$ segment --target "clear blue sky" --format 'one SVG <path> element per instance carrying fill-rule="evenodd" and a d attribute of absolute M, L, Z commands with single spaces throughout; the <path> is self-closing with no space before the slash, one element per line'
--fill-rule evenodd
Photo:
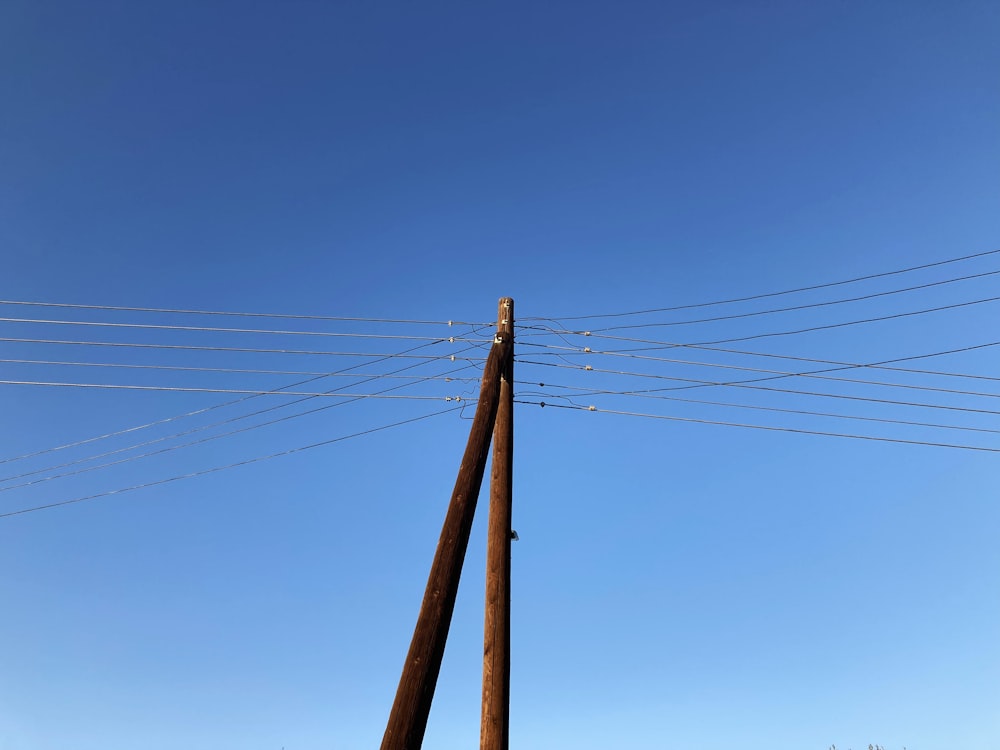
<path fill-rule="evenodd" d="M 563 319 L 710 302 L 831 282 L 1000 249 L 1000 10 L 991 2 L 667 3 L 4 2 L 0 6 L 0 288 L 2 300 L 441 321 L 492 321 L 498 296 L 514 296 L 520 322 L 543 329 L 646 325 L 609 334 L 666 342 L 706 342 L 882 317 L 1000 296 L 997 275 L 860 301 L 709 323 L 654 325 L 863 296 L 1000 270 L 996 254 L 880 279 L 743 303 L 619 318 Z M 981 750 L 1000 748 L 1000 504 L 996 495 L 1000 454 L 523 405 L 517 409 L 511 746 L 524 750 L 634 748 L 789 750 L 868 747 Z M 0 520 L 0 750 L 328 750 L 379 745 L 469 424 L 456 412 L 271 460 Z M 793 360 L 664 348 L 588 358 L 578 352 L 645 346 L 525 328 L 518 333 L 521 400 L 705 420 L 1000 448 L 997 399 L 929 388 L 999 393 L 1000 354 L 994 346 L 899 365 L 986 377 L 977 379 L 865 369 L 833 375 L 895 382 L 911 389 L 799 378 L 771 381 L 781 392 L 706 386 L 674 396 L 813 413 L 809 415 L 575 391 L 674 387 L 673 377 L 732 381 L 754 373 L 662 362 L 668 358 L 795 372 L 822 367 Z M 0 513 L 109 492 L 344 436 L 444 409 L 448 403 L 373 398 L 175 451 L 18 488 L 11 477 L 133 445 L 289 399 L 271 396 L 0 466 Z M 370 339 L 370 334 L 482 337 L 468 328 L 1 305 L 0 317 L 116 323 L 112 328 L 0 321 L 0 337 L 400 354 L 420 341 Z M 52 361 L 306 371 L 357 368 L 381 376 L 347 389 L 367 395 L 402 382 L 381 377 L 414 360 L 1 342 L 0 380 L 271 390 L 301 377 L 38 364 Z M 233 394 L 0 384 L 0 459 L 9 459 L 222 404 Z M 727 345 L 757 353 L 866 364 L 995 342 L 1000 302 Z M 486 502 L 481 503 L 424 747 L 438 750 L 477 746 Z M 125 328 L 121 324 L 211 326 L 363 333 L 360 339 Z M 476 382 L 436 380 L 393 393 L 476 396 Z M 477 377 L 479 360 L 431 362 L 414 373 Z M 928 403 L 918 408 L 842 396 Z M 582 364 L 655 378 L 579 370 Z"/>

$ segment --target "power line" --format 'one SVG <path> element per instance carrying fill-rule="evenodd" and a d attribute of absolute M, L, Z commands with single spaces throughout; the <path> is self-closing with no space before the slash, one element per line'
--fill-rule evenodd
<path fill-rule="evenodd" d="M 382 390 L 378 394 L 361 396 L 345 396 L 348 400 L 322 406 L 260 423 L 176 445 L 170 446 L 98 465 L 40 478 L 19 484 L 0 488 L 0 493 L 74 475 L 80 474 L 182 449 L 268 426 L 305 416 L 367 398 L 389 398 L 381 394 L 413 385 L 413 383 L 404 383 Z M 465 401 L 466 399 L 448 397 L 444 401 Z M 91 457 L 83 460 L 95 460 Z M 227 422 L 239 421 L 232 419 Z M 311 399 L 299 399 L 303 401 Z"/>
<path fill-rule="evenodd" d="M 986 272 L 908 287 L 853 297 L 821 302 L 728 315 L 678 321 L 612 326 L 592 330 L 593 333 L 609 331 L 643 328 L 664 327 L 698 324 L 731 320 L 810 309 L 862 301 L 950 284 L 963 281 L 977 279 L 1000 274 L 1000 269 Z"/>
<path fill-rule="evenodd" d="M 1000 296 L 986 298 L 913 311 L 808 327 L 800 329 L 761 333 L 751 335 L 698 342 L 692 345 L 702 346 L 737 342 L 765 338 L 793 335 L 896 319 L 938 312 L 998 301 Z M 561 331 L 549 328 L 550 332 L 563 336 L 576 335 L 615 341 L 658 344 L 662 346 L 681 346 L 684 344 L 667 345 L 662 342 L 583 331 Z M 521 341 L 521 346 L 545 347 L 549 345 Z M 643 351 L 642 347 L 620 351 Z"/>
<path fill-rule="evenodd" d="M 0 322 L 34 324 L 119 328 L 150 330 L 164 330 L 282 335 L 288 335 L 372 339 L 411 340 L 417 341 L 438 340 L 442 337 L 344 332 L 288 330 L 240 328 L 155 324 L 44 319 L 0 317 Z M 492 343 L 492 339 L 473 339 L 457 337 L 447 337 L 451 341 Z"/>
<path fill-rule="evenodd" d="M 783 379 L 787 377 L 811 377 L 826 373 L 862 368 L 882 369 L 905 372 L 981 379 L 996 381 L 1000 379 L 987 376 L 966 375 L 908 368 L 886 367 L 894 363 L 967 352 L 1000 345 L 999 341 L 936 352 L 897 358 L 864 364 L 835 362 L 827 360 L 756 353 L 737 350 L 706 347 L 698 345 L 668 344 L 658 348 L 670 349 L 680 347 L 717 352 L 722 352 L 821 363 L 833 363 L 839 366 L 810 371 L 774 375 L 740 381 L 733 381 L 729 384 L 756 382 Z M 657 362 L 672 363 L 683 362 L 670 358 L 636 354 L 626 350 L 595 351 L 588 348 L 580 349 L 574 348 L 569 354 L 603 355 Z M 580 366 L 570 362 L 560 355 L 555 355 L 574 368 L 586 369 L 586 366 Z M 718 365 L 702 363 L 705 367 L 726 367 L 730 369 L 741 369 L 734 366 Z M 937 390 L 927 386 L 903 386 L 898 387 L 909 387 L 924 390 Z M 987 395 L 977 392 L 956 391 L 968 395 Z M 553 349 L 564 349 L 561 347 L 547 345 Z M 702 387 L 701 385 L 685 386 L 692 388 Z M 850 382 L 867 382 L 844 379 Z M 549 363 L 535 363 L 541 365 Z"/>
<path fill-rule="evenodd" d="M 667 312 L 751 301 L 838 286 L 907 273 L 988 256 L 1000 253 L 1000 249 L 997 249 L 891 271 L 856 277 L 844 280 L 813 285 L 781 291 L 701 303 L 647 309 L 643 310 L 591 315 L 551 317 L 525 317 L 520 320 L 549 321 L 564 321 L 622 317 Z"/>
<path fill-rule="evenodd" d="M 330 321 L 335 322 L 354 322 L 386 324 L 435 325 L 457 325 L 479 327 L 489 327 L 493 323 L 482 323 L 454 320 L 422 320 L 334 316 L 303 314 L 247 312 L 147 307 L 98 305 L 35 301 L 0 300 L 0 305 L 26 306 L 52 308 L 172 314 L 223 316 Z"/>
<path fill-rule="evenodd" d="M 136 426 L 89 438 L 0 460 L 0 464 L 34 457 L 47 453 L 71 448 L 128 433 L 137 431 L 234 405 L 260 397 L 254 394 L 218 404 Z M 391 359 L 413 356 L 412 353 L 444 342 L 443 341 L 422 343 L 396 354 L 380 355 L 369 355 L 370 361 L 359 363 L 330 373 L 320 374 L 273 390 L 277 391 L 302 386 L 332 375 L 347 373 L 360 367 L 378 364 Z M 460 354 L 474 347 L 465 347 L 456 353 Z M 451 359 L 455 355 L 442 355 L 441 359 Z M 402 368 L 394 372 L 401 372 L 410 368 Z M 434 358 L 421 358 L 423 362 Z"/>
<path fill-rule="evenodd" d="M 825 398 L 832 398 L 911 407 L 940 409 L 952 411 L 998 415 L 1000 411 L 918 402 L 912 402 L 842 394 L 835 394 L 753 385 L 743 381 L 726 382 L 722 381 L 711 381 L 689 378 L 622 371 L 618 371 L 568 364 L 527 362 L 527 364 L 588 371 L 609 374 L 658 379 L 696 384 L 692 386 L 659 389 L 659 391 L 670 390 L 681 390 L 690 388 L 707 386 L 716 387 L 731 387 Z"/>
<path fill-rule="evenodd" d="M 706 405 L 809 416 L 863 421 L 911 426 L 1000 434 L 1000 429 L 996 429 L 874 417 L 765 406 L 667 396 L 635 391 L 613 391 L 547 383 L 539 383 L 540 387 L 558 388 L 579 391 L 575 397 L 597 396 L 602 395 L 644 398 L 702 405 Z M 567 399 L 572 406 L 581 406 L 572 401 L 570 397 L 551 394 L 526 392 L 518 395 Z"/>
<path fill-rule="evenodd" d="M 669 349 L 681 347 L 707 351 L 826 364 L 833 364 L 838 366 L 810 372 L 817 373 L 830 372 L 861 368 L 876 369 L 909 373 L 993 381 L 1000 381 L 998 377 L 912 368 L 905 368 L 889 366 L 893 363 L 943 356 L 994 347 L 1000 345 L 1000 340 L 948 350 L 896 358 L 872 363 L 851 363 L 832 360 L 755 352 L 690 344 L 665 344 L 661 347 L 651 347 L 645 350 Z M 599 355 L 614 356 L 660 362 L 671 362 L 672 359 L 636 354 L 628 350 L 591 350 L 589 348 L 545 346 L 547 348 L 564 350 L 565 355 Z M 555 356 L 574 367 L 579 367 L 568 361 L 562 353 L 539 352 L 537 356 Z M 519 359 L 518 361 L 527 364 L 545 365 L 550 364 Z M 779 379 L 783 376 L 767 379 Z"/>
<path fill-rule="evenodd" d="M 821 370 L 793 372 L 728 364 L 660 357 L 650 358 L 654 361 L 687 366 L 733 370 L 747 372 L 767 373 L 768 377 L 750 379 L 738 381 L 731 381 L 727 384 L 758 382 L 795 377 L 799 377 L 856 384 L 898 388 L 914 390 L 981 397 L 1000 398 L 1000 394 L 987 392 L 872 380 L 831 376 L 822 373 L 865 367 L 867 365 L 851 365 L 846 367 L 826 368 Z M 586 353 L 597 356 L 603 355 L 614 356 L 615 352 L 604 352 L 599 350 Z M 637 355 L 627 355 L 631 358 L 648 359 Z"/>
<path fill-rule="evenodd" d="M 230 347 L 120 342 L 63 340 L 0 337 L 1 342 L 64 345 L 103 346 L 112 347 L 159 349 L 205 351 L 315 355 L 349 357 L 403 357 L 427 359 L 437 359 L 442 357 L 430 357 L 422 355 L 394 354 L 313 350 L 281 349 Z M 453 343 L 450 338 L 430 340 L 430 343 Z M 468 360 L 471 361 L 480 361 L 486 358 L 482 357 Z"/>
<path fill-rule="evenodd" d="M 337 372 L 285 370 L 211 367 L 181 366 L 153 364 L 140 364 L 105 362 L 89 362 L 58 360 L 44 360 L 0 358 L 0 363 L 33 365 L 114 368 L 193 372 L 239 374 L 251 374 L 334 377 L 346 374 Z M 447 381 L 477 381 L 479 378 L 451 378 L 441 376 L 435 379 Z M 398 378 L 416 378 L 425 379 L 418 376 L 398 376 L 386 374 L 378 374 L 371 377 Z M 345 375 L 351 377 L 364 377 L 364 373 Z"/>
<path fill-rule="evenodd" d="M 98 454 L 80 458 L 75 460 L 15 475 L 2 478 L 0 482 L 6 482 L 91 461 L 185 436 L 293 406 L 313 399 L 315 396 L 305 396 L 286 403 L 235 416 L 206 425 L 201 425 L 187 430 Z M 383 376 L 361 376 L 362 380 L 332 389 L 327 392 L 332 394 L 347 388 L 362 385 L 382 377 Z M 302 416 L 347 404 L 357 399 L 330 404 L 291 416 Z M 426 362 L 420 361 L 394 370 L 390 374 L 394 375 L 405 371 L 424 366 Z M 258 396 L 249 396 L 209 408 L 205 411 L 251 400 Z M 474 366 L 471 364 L 466 364 L 449 372 L 459 372 Z M 406 383 L 382 391 L 386 392 L 407 386 L 414 383 Z M 270 422 L 260 424 L 255 427 L 266 426 L 282 420 L 275 420 Z M 174 448 L 186 447 L 195 443 L 188 443 Z M 225 433 L 214 437 L 222 437 L 233 433 Z M 282 387 L 285 388 L 294 387 L 300 383 Z M 321 379 L 312 377 L 308 382 Z M 132 458 L 139 458 L 149 454 Z"/>
<path fill-rule="evenodd" d="M 296 448 L 220 466 L 123 488 L 57 502 L 1 513 L 0 519 L 28 513 L 92 500 L 100 498 L 165 484 L 183 479 L 192 478 L 300 452 L 420 421 L 455 411 L 464 407 L 456 406 L 408 419 Z"/>
<path fill-rule="evenodd" d="M 903 439 L 822 431 L 799 428 L 782 427 L 682 417 L 597 408 L 596 406 L 582 406 L 562 404 L 546 404 L 539 402 L 516 400 L 516 403 L 574 410 L 681 422 L 734 427 L 791 433 L 865 440 L 872 441 L 957 449 L 996 453 L 1000 453 L 1000 448 Z"/>
<path fill-rule="evenodd" d="M 740 350 L 718 347 L 712 347 L 693 344 L 677 344 L 671 343 L 664 345 L 665 349 L 681 347 L 703 351 L 813 363 L 837 365 L 836 367 L 813 372 L 829 372 L 849 369 L 862 368 L 945 377 L 975 379 L 1000 382 L 1000 377 L 914 368 L 896 367 L 886 363 L 908 361 L 949 355 L 998 346 L 1000 341 L 992 342 L 936 352 L 893 359 L 877 363 L 856 363 L 834 360 Z"/>
<path fill-rule="evenodd" d="M 258 395 L 298 396 L 320 397 L 331 396 L 341 398 L 385 398 L 419 400 L 455 400 L 451 397 L 425 396 L 378 396 L 371 394 L 349 394 L 322 392 L 283 391 L 248 389 L 165 386 L 154 386 L 126 384 L 58 382 L 17 380 L 0 380 L 0 385 L 22 385 L 52 387 L 86 388 L 143 391 L 197 393 L 251 394 Z"/>

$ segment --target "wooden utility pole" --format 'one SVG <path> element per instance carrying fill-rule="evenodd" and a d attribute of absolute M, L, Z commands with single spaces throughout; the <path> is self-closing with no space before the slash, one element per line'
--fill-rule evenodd
<path fill-rule="evenodd" d="M 486 361 L 479 398 L 469 436 L 435 554 L 417 621 L 381 746 L 381 750 L 418 750 L 421 746 L 453 612 L 461 572 L 486 463 L 500 394 L 500 378 L 513 354 L 512 341 L 498 333 Z"/>
<path fill-rule="evenodd" d="M 509 357 L 501 377 L 500 394 L 494 430 L 487 551 L 481 732 L 480 750 L 508 750 L 509 736 L 510 660 L 510 592 L 513 447 L 513 357 Z M 512 298 L 500 298 L 497 327 L 498 335 L 514 341 L 514 308 Z"/>

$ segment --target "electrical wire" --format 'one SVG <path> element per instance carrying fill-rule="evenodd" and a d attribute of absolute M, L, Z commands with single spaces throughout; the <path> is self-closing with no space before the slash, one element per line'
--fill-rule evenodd
<path fill-rule="evenodd" d="M 269 407 L 245 414 L 235 416 L 206 425 L 202 425 L 169 435 L 163 436 L 142 442 L 134 445 L 123 447 L 95 455 L 80 458 L 60 464 L 52 465 L 20 474 L 1 478 L 0 482 L 12 481 L 48 471 L 52 471 L 149 446 L 169 440 L 182 437 L 283 409 L 311 400 L 315 396 L 306 396 L 281 404 Z M 364 379 L 331 390 L 327 393 L 334 393 L 345 388 L 360 386 L 382 378 L 382 375 L 364 376 L 356 375 Z M 402 372 L 424 366 L 428 362 L 420 361 L 394 370 L 387 375 L 397 375 Z M 350 403 L 348 400 L 322 406 L 316 409 L 301 413 L 299 416 L 316 412 Z M 252 400 L 255 396 L 249 396 L 209 408 L 209 410 Z M 457 372 L 470 368 L 473 364 L 466 364 L 449 372 Z M 283 388 L 293 387 L 299 384 L 292 384 Z M 413 384 L 406 383 L 396 388 Z M 269 422 L 259 426 L 265 426 L 274 422 Z M 306 382 L 321 379 L 313 378 Z M 392 388 L 385 391 L 396 390 Z"/>
<path fill-rule="evenodd" d="M 986 298 L 913 311 L 808 327 L 799 329 L 763 333 L 698 342 L 694 345 L 703 346 L 738 342 L 766 338 L 794 335 L 897 319 L 961 308 L 998 301 L 1000 295 Z M 649 340 L 603 334 L 596 334 L 590 331 L 574 331 L 549 329 L 550 332 L 564 335 L 592 336 L 607 340 L 643 343 Z M 547 346 L 530 342 L 521 342 L 521 346 Z M 642 351 L 642 349 L 621 350 L 624 351 Z"/>
<path fill-rule="evenodd" d="M 862 421 L 920 427 L 1000 434 L 1000 429 L 996 429 L 977 427 L 863 416 L 766 406 L 658 395 L 639 391 L 614 391 L 547 383 L 538 383 L 540 387 L 565 389 L 579 392 L 573 398 L 605 395 L 619 397 L 635 397 L 701 405 L 705 405 L 799 415 Z M 552 394 L 533 392 L 519 392 L 520 397 L 526 396 L 569 399 L 569 397 Z M 580 406 L 571 400 L 572 405 Z"/>
<path fill-rule="evenodd" d="M 823 373 L 845 369 L 864 367 L 866 365 L 854 365 L 844 368 L 838 367 L 812 371 L 800 371 L 794 372 L 729 364 L 671 358 L 657 357 L 654 361 L 696 367 L 733 370 L 745 372 L 767 373 L 768 377 L 756 378 L 732 382 L 728 384 L 752 382 L 760 382 L 795 377 L 799 377 L 864 385 L 870 385 L 950 394 L 992 398 L 1000 398 L 1000 394 L 996 393 L 883 381 L 832 376 Z M 609 353 L 598 351 L 589 354 L 600 355 Z"/>
<path fill-rule="evenodd" d="M 527 401 L 515 399 L 515 403 L 565 409 L 681 422 L 764 430 L 769 431 L 854 439 L 891 443 L 956 449 L 995 453 L 1000 453 L 1000 448 L 947 443 L 842 433 L 796 428 L 750 424 L 725 421 L 652 414 L 599 408 L 595 406 L 584 406 Z"/>
<path fill-rule="evenodd" d="M 986 272 L 897 289 L 848 298 L 736 314 L 677 321 L 611 326 L 602 328 L 594 329 L 592 333 L 642 328 L 667 327 L 707 323 L 747 318 L 830 306 L 869 300 L 877 298 L 931 288 L 963 281 L 972 280 L 1000 274 L 1000 269 Z"/>
<path fill-rule="evenodd" d="M 156 330 L 265 334 L 270 335 L 290 335 L 370 339 L 412 340 L 417 341 L 438 340 L 442 337 L 345 332 L 260 329 L 154 324 L 44 319 L 0 317 L 0 322 L 31 324 L 60 325 Z M 454 341 L 475 341 L 479 343 L 491 343 L 493 339 L 468 339 L 457 337 L 448 337 Z"/>
<path fill-rule="evenodd" d="M 708 302 L 656 308 L 642 310 L 590 315 L 551 317 L 522 317 L 521 320 L 544 321 L 565 321 L 623 317 L 676 311 L 751 301 L 839 286 L 912 272 L 993 255 L 1000 253 L 1000 249 L 997 249 L 891 271 L 866 275 L 838 281 L 812 285 L 787 290 Z"/>
<path fill-rule="evenodd" d="M 702 380 L 682 377 L 609 370 L 590 367 L 587 371 L 664 380 L 696 384 L 698 385 L 659 389 L 659 391 L 672 390 L 682 390 L 692 387 L 710 386 L 743 388 L 770 392 L 826 398 L 832 398 L 893 405 L 995 415 L 1000 415 L 1000 411 L 920 402 L 912 402 L 844 394 L 835 394 L 752 385 L 742 381 L 727 382 Z M 587 368 L 571 364 L 543 363 L 533 362 L 529 364 L 561 368 L 583 370 Z"/>
<path fill-rule="evenodd" d="M 883 369 L 896 371 L 981 379 L 996 381 L 1000 379 L 987 376 L 966 375 L 908 368 L 885 367 L 890 364 L 972 351 L 1000 345 L 1000 341 L 963 347 L 955 349 L 891 359 L 869 364 L 845 363 L 834 363 L 840 366 L 809 371 L 772 375 L 765 377 L 732 382 L 759 382 L 782 379 L 789 377 L 817 377 L 824 373 L 835 372 L 861 368 Z M 685 361 L 668 358 L 637 354 L 627 350 L 594 351 L 588 348 L 575 349 L 566 353 L 611 356 L 667 363 L 676 363 Z M 683 344 L 676 345 L 668 344 L 660 348 L 669 349 L 681 347 L 710 351 L 714 351 L 821 363 L 832 361 L 756 353 Z M 708 363 L 699 363 L 707 367 L 722 367 L 730 369 L 740 369 L 735 366 L 719 365 Z M 905 386 L 898 384 L 892 384 L 924 390 L 938 390 L 928 386 Z M 980 392 L 971 392 L 955 390 L 953 392 L 968 395 L 987 395 Z M 871 383 L 876 385 L 879 381 L 867 381 L 844 379 L 850 382 Z M 565 363 L 575 368 L 579 366 L 561 357 Z M 564 349 L 561 347 L 548 345 L 550 349 Z"/>
<path fill-rule="evenodd" d="M 220 466 L 123 488 L 71 499 L 0 513 L 0 519 L 97 499 L 196 477 L 251 464 L 324 446 L 428 419 L 458 410 L 462 406 L 456 406 L 347 435 L 295 448 Z"/>
<path fill-rule="evenodd" d="M 869 368 L 955 377 L 990 380 L 1000 380 L 991 376 L 944 372 L 906 368 L 890 367 L 885 365 L 899 362 L 930 358 L 1000 346 L 1000 341 L 996 341 L 930 353 L 895 358 L 874 363 L 862 364 L 776 354 L 771 354 L 705 346 L 693 344 L 680 344 L 666 343 L 662 346 L 646 348 L 638 351 L 667 350 L 677 348 L 688 348 L 707 351 L 820 363 L 836 364 L 841 366 L 818 370 L 812 372 L 827 372 L 859 368 Z M 562 352 L 556 354 L 541 352 L 535 356 L 552 356 L 563 358 L 564 354 L 612 356 L 666 362 L 671 359 L 633 353 L 633 350 L 593 350 L 587 347 L 561 347 L 553 345 L 536 345 L 550 349 L 556 349 Z"/>
<path fill-rule="evenodd" d="M 420 355 L 389 354 L 366 352 L 353 352 L 310 350 L 253 348 L 141 343 L 119 342 L 62 340 L 0 337 L 0 342 L 43 344 L 98 346 L 134 348 L 181 350 L 202 351 L 291 354 L 333 356 L 348 357 L 409 357 L 428 358 Z M 448 339 L 437 338 L 428 343 L 452 342 Z M 469 361 L 478 361 L 484 358 Z"/>
<path fill-rule="evenodd" d="M 370 398 L 390 398 L 382 394 L 414 385 L 414 383 L 403 383 L 385 389 L 377 394 L 360 396 L 350 396 L 349 400 L 326 405 L 222 433 L 132 456 L 128 456 L 117 460 L 54 475 L 44 477 L 14 485 L 0 488 L 0 493 L 66 477 L 80 474 L 170 452 L 258 429 L 301 417 L 353 402 Z M 460 402 L 466 399 L 449 397 L 442 400 Z M 310 399 L 299 399 L 303 401 Z"/>
<path fill-rule="evenodd" d="M 51 452 L 67 449 L 168 423 L 234 405 L 260 397 L 254 394 L 170 417 L 81 440 L 0 460 L 0 464 L 31 458 Z M 415 357 L 412 353 L 445 342 L 443 339 L 436 342 L 425 342 L 395 354 L 379 355 L 369 355 L 370 361 L 360 363 L 329 373 L 319 374 L 291 384 L 274 389 L 275 391 L 302 386 L 332 375 L 340 375 L 362 367 L 378 364 L 396 358 Z M 438 355 L 437 359 L 450 359 L 456 355 Z M 423 361 L 428 361 L 436 358 L 416 356 Z M 473 347 L 466 347 L 457 353 L 461 354 Z M 407 368 L 403 368 L 394 372 L 401 372 Z"/>
<path fill-rule="evenodd" d="M 704 346 L 693 344 L 665 344 L 666 349 L 681 347 L 703 351 L 813 363 L 836 365 L 835 367 L 812 372 L 830 372 L 849 369 L 864 368 L 933 376 L 982 380 L 1000 382 L 1000 377 L 983 375 L 891 366 L 885 363 L 908 361 L 949 355 L 998 346 L 1000 341 L 995 341 L 982 344 L 888 360 L 881 363 L 854 363 L 836 360 L 767 353 L 726 348 Z"/>
<path fill-rule="evenodd" d="M 135 369 L 193 372 L 239 374 L 250 374 L 335 377 L 344 375 L 344 373 L 319 371 L 274 370 L 268 369 L 229 368 L 162 365 L 158 364 L 141 364 L 102 362 L 88 362 L 57 360 L 40 360 L 0 358 L 0 363 L 33 365 L 89 367 Z M 439 379 L 447 381 L 478 381 L 478 378 L 448 378 L 442 375 Z M 372 377 L 382 377 L 419 378 L 419 376 L 405 376 L 383 375 L 379 374 Z M 345 376 L 352 377 L 362 377 L 367 375 L 361 372 Z"/>
<path fill-rule="evenodd" d="M 24 306 L 69 309 L 101 310 L 105 311 L 197 315 L 313 320 L 337 322 L 357 322 L 383 324 L 440 325 L 458 325 L 480 327 L 486 327 L 493 324 L 453 320 L 442 321 L 434 320 L 375 318 L 278 313 L 243 312 L 208 310 L 98 305 L 35 301 L 0 300 L 0 305 Z"/>
<path fill-rule="evenodd" d="M 322 397 L 331 396 L 342 398 L 377 398 L 371 394 L 357 394 L 318 392 L 283 391 L 248 389 L 168 386 L 152 386 L 128 384 L 88 383 L 4 380 L 0 379 L 0 385 L 21 385 L 51 387 L 87 388 L 102 389 L 165 392 L 202 393 L 244 394 L 265 395 Z M 418 400 L 441 400 L 441 397 L 423 396 L 387 396 L 386 398 Z"/>
<path fill-rule="evenodd" d="M 395 385 L 373 394 L 355 395 L 339 393 L 345 400 L 238 429 L 188 442 L 163 448 L 101 464 L 36 479 L 0 489 L 3 492 L 121 464 L 148 457 L 165 453 L 260 428 L 322 411 L 366 398 L 389 397 L 384 394 L 414 385 L 422 381 L 418 380 Z M 230 418 L 214 424 L 201 426 L 175 435 L 161 437 L 135 446 L 130 446 L 100 454 L 6 478 L 0 481 L 9 481 L 98 459 L 102 457 L 129 451 L 144 446 L 240 420 L 310 400 L 318 395 L 327 395 L 383 377 L 381 374 L 328 391 L 324 394 L 308 395 L 291 402 L 248 414 Z M 427 361 L 419 361 L 394 370 L 390 375 L 426 365 Z M 444 397 L 444 401 L 457 401 L 464 407 L 470 399 L 459 397 Z M 472 363 L 449 371 L 456 372 L 470 368 Z M 424 380 L 437 379 L 437 375 L 426 376 Z M 458 352 L 460 353 L 476 347 L 472 345 Z M 283 395 L 293 395 L 285 390 Z"/>

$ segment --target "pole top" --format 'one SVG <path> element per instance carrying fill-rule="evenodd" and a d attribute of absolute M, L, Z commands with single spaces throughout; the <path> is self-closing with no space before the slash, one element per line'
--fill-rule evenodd
<path fill-rule="evenodd" d="M 510 297 L 500 297 L 498 305 L 497 330 L 498 334 L 506 334 L 511 338 L 513 337 L 514 319 L 514 300 Z"/>

